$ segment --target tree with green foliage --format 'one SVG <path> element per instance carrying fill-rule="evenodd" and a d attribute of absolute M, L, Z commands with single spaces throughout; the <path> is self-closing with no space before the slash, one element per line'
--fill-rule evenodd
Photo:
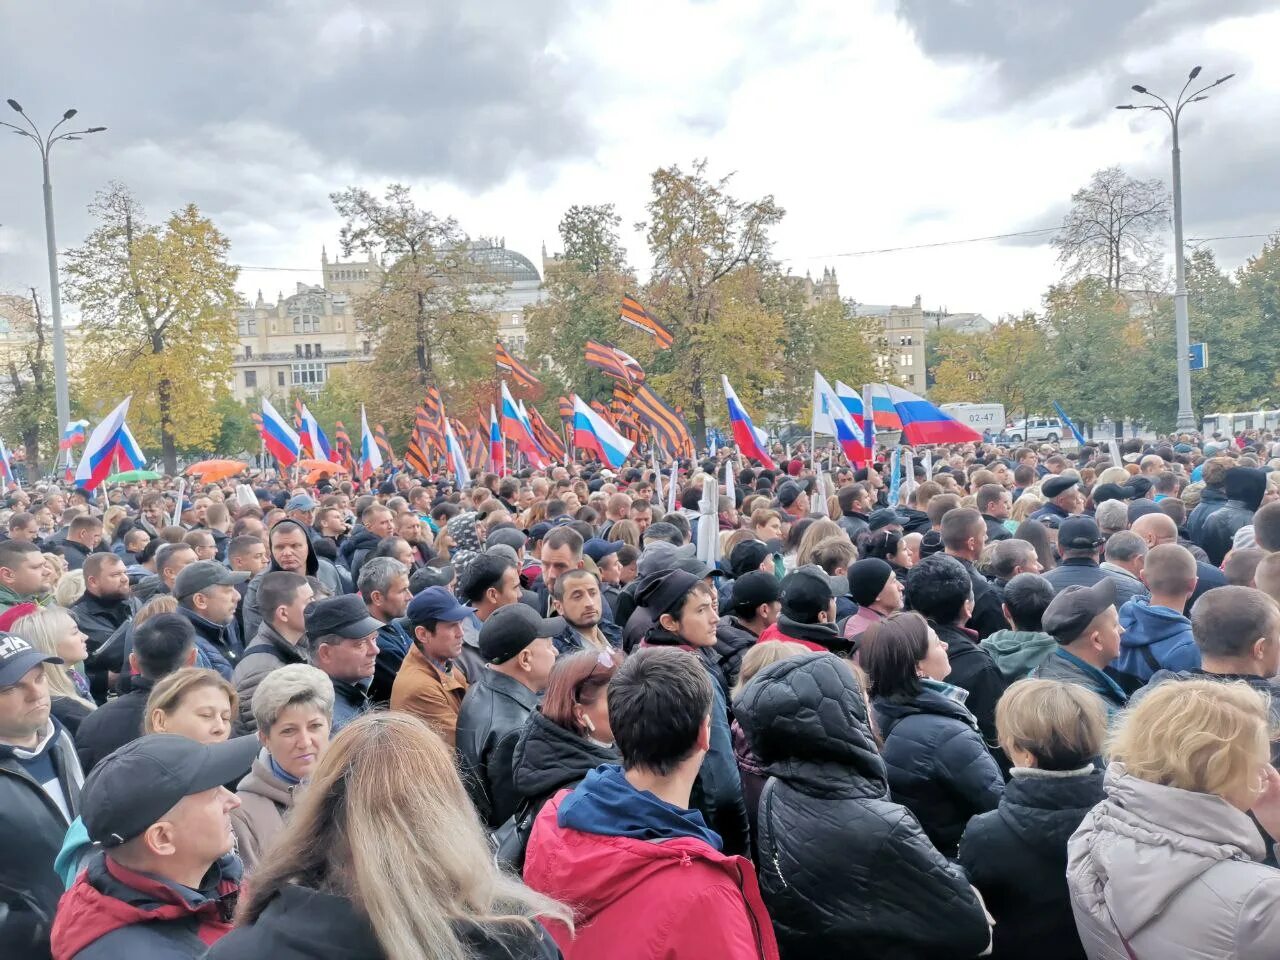
<path fill-rule="evenodd" d="M 0 429 L 20 440 L 24 452 L 28 478 L 42 475 L 41 443 L 55 455 L 60 431 L 49 432 L 49 428 L 57 422 L 54 388 L 54 376 L 50 354 L 51 342 L 48 320 L 33 289 L 30 298 L 18 296 L 0 296 L 0 318 L 7 325 L 9 336 L 0 361 L 4 371 L 0 375 L 8 394 L 0 405 Z"/>
<path fill-rule="evenodd" d="M 229 241 L 192 203 L 171 214 L 163 224 L 148 223 L 142 208 L 125 186 L 115 184 L 99 195 L 90 209 L 98 223 L 83 245 L 68 252 L 65 271 L 68 299 L 81 309 L 80 390 L 85 403 L 101 414 L 132 393 L 129 423 L 139 442 L 159 439 L 165 471 L 176 474 L 178 446 L 209 449 L 219 430 L 208 414 L 220 390 L 229 382 L 237 343 L 234 285 L 238 270 L 228 262 Z"/>

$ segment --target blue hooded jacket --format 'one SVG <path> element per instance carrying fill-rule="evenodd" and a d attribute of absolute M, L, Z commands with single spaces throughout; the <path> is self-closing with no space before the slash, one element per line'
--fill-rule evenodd
<path fill-rule="evenodd" d="M 577 787 L 559 805 L 557 821 L 560 827 L 603 836 L 619 836 L 648 841 L 694 836 L 717 850 L 722 848 L 721 837 L 709 828 L 699 810 L 677 808 L 648 791 L 639 791 L 627 781 L 620 766 L 606 764 L 591 770 Z"/>
<path fill-rule="evenodd" d="M 1191 622 L 1179 612 L 1163 606 L 1152 605 L 1149 598 L 1134 598 L 1120 607 L 1119 618 L 1123 630 L 1120 653 L 1112 665 L 1114 669 L 1137 678 L 1145 683 L 1159 669 L 1175 671 L 1196 670 L 1201 666 L 1200 652 L 1194 641 Z"/>

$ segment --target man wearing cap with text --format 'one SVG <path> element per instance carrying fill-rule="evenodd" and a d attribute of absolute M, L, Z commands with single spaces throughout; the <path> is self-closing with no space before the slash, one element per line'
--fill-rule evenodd
<path fill-rule="evenodd" d="M 478 640 L 480 652 L 486 663 L 478 681 L 465 694 L 457 720 L 456 737 L 464 783 L 480 815 L 491 829 L 499 826 L 509 818 L 521 799 L 512 785 L 512 756 L 528 716 L 536 707 L 556 659 L 556 649 L 551 639 L 565 628 L 561 618 L 543 618 L 526 605 L 517 603 L 497 609 L 482 625 Z"/>
<path fill-rule="evenodd" d="M 97 765 L 85 783 L 82 794 L 82 818 L 89 837 L 100 848 L 60 901 L 52 934 L 53 960 L 101 960 L 199 957 L 230 929 L 243 866 L 234 851 L 230 813 L 241 801 L 222 785 L 246 774 L 259 747 L 256 738 L 248 737 L 206 745 L 175 734 L 150 734 L 116 750 Z"/>
<path fill-rule="evenodd" d="M 1088 516 L 1072 516 L 1061 522 L 1058 537 L 1058 550 L 1061 561 L 1057 567 L 1043 574 L 1057 594 L 1070 585 L 1091 586 L 1110 577 L 1100 566 L 1101 551 L 1105 541 L 1095 520 Z"/>
<path fill-rule="evenodd" d="M 407 616 L 413 637 L 413 646 L 405 657 L 393 685 L 390 704 L 393 710 L 403 710 L 421 718 L 451 746 L 455 744 L 458 715 L 469 684 L 457 660 L 462 648 L 463 623 L 472 613 L 442 586 L 432 586 L 418 593 L 409 604 Z"/>
<path fill-rule="evenodd" d="M 305 609 L 306 641 L 312 664 L 327 674 L 333 684 L 335 696 L 330 734 L 335 735 L 349 722 L 372 708 L 369 691 L 375 669 L 378 652 L 377 635 L 383 624 L 371 616 L 359 595 L 344 595 L 314 602 Z"/>
<path fill-rule="evenodd" d="M 0 825 L 5 833 L 0 860 L 0 906 L 8 911 L 0 920 L 0 958 L 48 957 L 49 926 L 63 887 L 52 866 L 68 827 L 80 810 L 81 769 L 71 738 L 51 713 L 51 698 L 43 664 L 62 664 L 60 659 L 40 652 L 18 636 L 0 633 Z"/>
<path fill-rule="evenodd" d="M 1080 489 L 1078 476 L 1050 476 L 1041 483 L 1041 491 L 1048 502 L 1029 517 L 1038 521 L 1045 517 L 1053 517 L 1060 521 L 1083 512 L 1086 498 Z"/>
<path fill-rule="evenodd" d="M 1119 655 L 1122 630 L 1115 604 L 1115 582 L 1106 576 L 1090 587 L 1076 585 L 1068 586 L 1053 599 L 1042 618 L 1043 629 L 1057 640 L 1058 649 L 1033 672 L 1036 677 L 1081 685 L 1102 697 L 1110 717 L 1126 706 L 1128 698 L 1117 682 L 1103 671 Z"/>

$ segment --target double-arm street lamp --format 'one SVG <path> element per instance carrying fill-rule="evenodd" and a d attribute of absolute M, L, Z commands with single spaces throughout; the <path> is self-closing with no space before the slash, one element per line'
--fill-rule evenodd
<path fill-rule="evenodd" d="M 105 131 L 106 127 L 99 126 L 59 133 L 61 127 L 76 116 L 78 110 L 66 109 L 61 119 L 46 133 L 42 134 L 15 99 L 8 99 L 7 103 L 25 122 L 25 127 L 2 121 L 0 125 L 32 141 L 40 152 L 43 174 L 43 193 L 54 346 L 55 391 L 58 422 L 54 437 L 60 437 L 62 431 L 70 421 L 68 381 L 65 342 L 61 311 L 57 253 L 54 225 L 53 200 L 49 156 L 52 146 L 58 142 L 80 140 L 86 135 Z"/>
<path fill-rule="evenodd" d="M 1179 122 L 1182 111 L 1187 105 L 1207 99 L 1207 91 L 1231 79 L 1235 74 L 1229 74 L 1190 93 L 1189 89 L 1199 76 L 1202 68 L 1196 65 L 1190 72 L 1176 100 L 1172 103 L 1141 85 L 1134 84 L 1131 89 L 1158 102 L 1151 104 L 1126 104 L 1116 106 L 1120 110 L 1148 110 L 1161 112 L 1170 120 L 1172 128 L 1172 179 L 1174 214 L 1174 243 L 1176 282 L 1174 298 L 1177 359 L 1177 382 L 1178 406 L 1176 426 L 1178 431 L 1195 431 L 1196 423 L 1192 408 L 1190 382 L 1190 354 L 1187 291 L 1185 283 L 1179 132 Z"/>

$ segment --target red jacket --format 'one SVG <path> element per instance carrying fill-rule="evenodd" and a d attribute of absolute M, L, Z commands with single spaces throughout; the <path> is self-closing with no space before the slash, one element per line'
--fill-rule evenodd
<path fill-rule="evenodd" d="M 545 805 L 536 820 L 529 843 L 524 872 L 525 882 L 538 891 L 575 907 L 575 933 L 556 921 L 544 921 L 567 960 L 753 960 L 779 960 L 775 936 L 750 862 L 741 857 L 724 855 L 696 836 L 653 841 L 588 833 L 558 826 L 558 807 L 570 791 L 564 789 Z"/>
<path fill-rule="evenodd" d="M 827 652 L 828 648 L 810 640 L 799 637 L 789 636 L 783 633 L 776 621 L 764 629 L 758 638 L 757 643 L 776 641 L 798 643 L 812 651 L 821 652 Z"/>

